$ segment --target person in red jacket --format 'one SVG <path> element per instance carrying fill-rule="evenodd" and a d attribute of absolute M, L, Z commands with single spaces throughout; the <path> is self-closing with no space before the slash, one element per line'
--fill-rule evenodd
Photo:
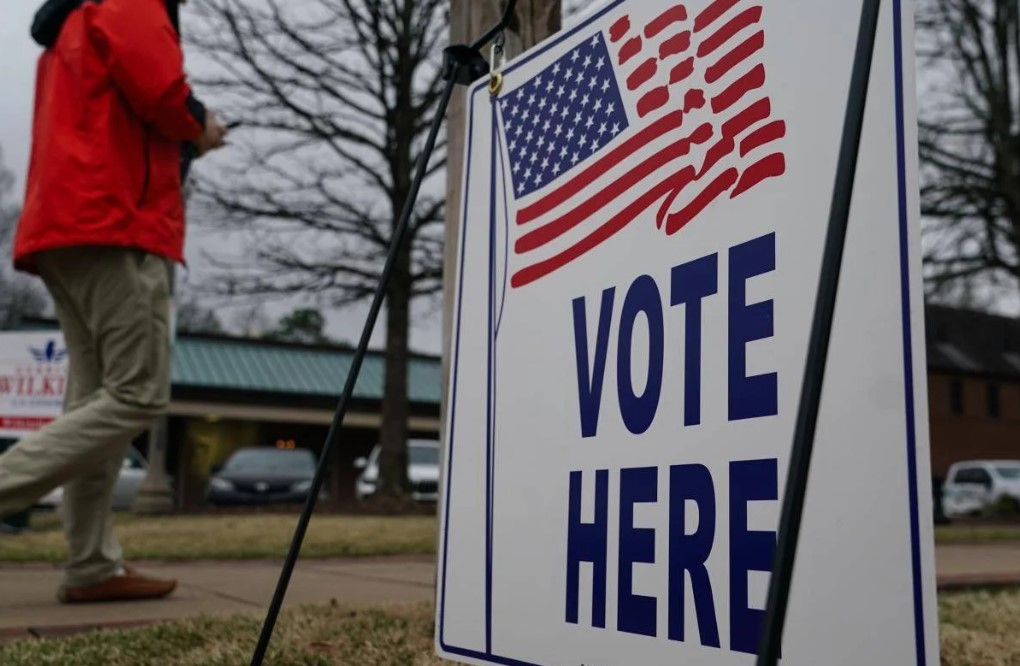
<path fill-rule="evenodd" d="M 169 315 L 172 264 L 182 261 L 185 223 L 181 184 L 185 154 L 202 154 L 223 145 L 226 128 L 193 95 L 186 80 L 177 26 L 178 0 L 49 0 L 36 15 L 32 35 L 45 49 L 38 64 L 32 151 L 23 212 L 18 224 L 13 259 L 17 268 L 40 275 L 53 299 L 68 351 L 70 367 L 64 415 L 0 455 L 0 517 L 19 512 L 59 485 L 64 485 L 63 517 L 70 555 L 58 596 L 64 603 L 157 598 L 171 594 L 177 583 L 145 577 L 126 564 L 111 527 L 112 490 L 129 445 L 165 411 L 169 401 Z"/>

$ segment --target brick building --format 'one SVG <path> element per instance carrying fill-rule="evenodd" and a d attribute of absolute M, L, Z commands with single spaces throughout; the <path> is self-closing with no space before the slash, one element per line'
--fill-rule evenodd
<path fill-rule="evenodd" d="M 932 474 L 938 479 L 944 478 L 949 467 L 954 462 L 971 459 L 1020 459 L 1020 320 L 970 311 L 929 305 L 926 309 L 926 328 Z"/>

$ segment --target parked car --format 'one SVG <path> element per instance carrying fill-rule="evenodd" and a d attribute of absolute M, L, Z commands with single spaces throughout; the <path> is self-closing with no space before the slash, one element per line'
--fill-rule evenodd
<path fill-rule="evenodd" d="M 407 472 L 411 487 L 413 500 L 421 502 L 436 502 L 438 498 L 439 468 L 439 453 L 438 442 L 429 440 L 409 440 L 408 445 L 408 463 Z M 376 492 L 379 475 L 379 457 L 382 449 L 377 444 L 367 458 L 360 458 L 355 461 L 355 467 L 362 470 L 356 481 L 356 496 L 359 501 L 368 498 Z"/>
<path fill-rule="evenodd" d="M 251 505 L 301 503 L 306 501 L 316 470 L 316 458 L 309 449 L 281 449 L 270 447 L 252 447 L 239 449 L 231 455 L 224 465 L 215 467 L 207 488 L 207 501 L 214 505 Z"/>
<path fill-rule="evenodd" d="M 124 460 L 113 491 L 113 509 L 119 511 L 130 510 L 133 506 L 139 491 L 140 487 L 148 472 L 147 463 L 143 456 L 132 446 Z M 36 503 L 35 508 L 57 510 L 63 503 L 63 488 L 57 488 Z"/>
<path fill-rule="evenodd" d="M 999 461 L 978 460 L 960 462 L 951 466 L 944 485 L 942 497 L 943 511 L 948 518 L 953 518 L 981 513 L 988 506 L 1004 502 L 1013 502 L 1015 507 L 1020 508 L 1020 460 L 1005 460 Z"/>

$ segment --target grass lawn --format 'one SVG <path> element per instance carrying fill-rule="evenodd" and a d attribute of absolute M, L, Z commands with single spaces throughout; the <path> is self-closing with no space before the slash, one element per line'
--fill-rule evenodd
<path fill-rule="evenodd" d="M 117 532 L 128 560 L 253 559 L 283 557 L 293 534 L 298 516 L 269 514 L 140 517 L 124 514 L 117 517 Z M 386 517 L 321 515 L 313 518 L 304 545 L 302 557 L 352 557 L 406 554 L 427 554 L 435 552 L 435 518 L 426 516 Z M 32 530 L 17 536 L 0 538 L 0 563 L 31 562 L 60 562 L 66 559 L 66 546 L 59 522 L 55 516 L 33 516 Z"/>
<path fill-rule="evenodd" d="M 0 664 L 7 666 L 41 666 L 73 664 L 77 666 L 242 666 L 247 663 L 258 633 L 259 619 L 246 617 L 201 619 L 170 623 L 154 627 L 87 634 L 51 641 L 23 641 L 0 647 Z M 337 606 L 307 607 L 289 611 L 282 616 L 271 653 L 265 662 L 277 666 L 325 666 L 329 665 L 388 666 L 434 666 L 445 663 L 432 655 L 433 608 L 426 604 L 383 610 L 353 611 Z M 1014 666 L 1020 663 L 1020 591 L 1004 593 L 968 593 L 943 595 L 941 600 L 943 666 Z"/>
<path fill-rule="evenodd" d="M 130 560 L 253 559 L 283 557 L 298 517 L 292 514 L 244 514 L 150 517 L 137 517 L 131 514 L 119 514 L 116 519 L 117 533 Z M 431 554 L 435 552 L 436 518 L 429 516 L 384 517 L 331 515 L 323 514 L 313 518 L 301 556 L 310 558 L 375 556 L 405 554 Z M 0 538 L 0 563 L 61 562 L 66 558 L 66 548 L 58 518 L 51 514 L 34 514 L 31 530 L 18 536 Z M 1020 541 L 1020 525 L 973 525 L 957 523 L 935 527 L 936 543 L 943 544 Z"/>
<path fill-rule="evenodd" d="M 995 526 L 958 524 L 940 525 L 935 527 L 935 539 L 937 544 L 976 543 L 983 543 L 1009 541 L 1020 541 L 1020 524 Z"/>

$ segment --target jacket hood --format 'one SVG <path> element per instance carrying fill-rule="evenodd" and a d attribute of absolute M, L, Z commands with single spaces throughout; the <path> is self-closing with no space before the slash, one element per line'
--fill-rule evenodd
<path fill-rule="evenodd" d="M 83 4 L 84 0 L 47 0 L 43 6 L 39 9 L 34 18 L 31 30 L 31 34 L 34 40 L 41 46 L 48 49 L 55 43 L 64 24 L 72 12 Z"/>
<path fill-rule="evenodd" d="M 41 46 L 48 49 L 54 45 L 64 24 L 70 15 L 87 0 L 47 0 L 35 15 L 31 30 L 31 37 Z M 175 29 L 179 32 L 179 0 L 165 0 L 167 12 Z M 98 2 L 102 0 L 90 0 Z"/>

